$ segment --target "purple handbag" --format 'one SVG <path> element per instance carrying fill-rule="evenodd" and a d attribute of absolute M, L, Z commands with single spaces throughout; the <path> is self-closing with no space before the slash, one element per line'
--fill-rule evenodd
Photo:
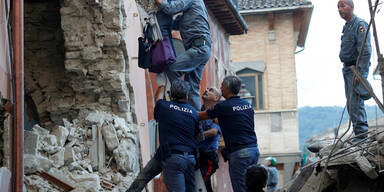
<path fill-rule="evenodd" d="M 163 72 L 168 66 L 176 61 L 175 55 L 169 38 L 166 36 L 163 40 L 159 40 L 154 46 L 152 50 L 152 64 L 150 68 L 149 69 L 150 72 L 159 73 Z"/>

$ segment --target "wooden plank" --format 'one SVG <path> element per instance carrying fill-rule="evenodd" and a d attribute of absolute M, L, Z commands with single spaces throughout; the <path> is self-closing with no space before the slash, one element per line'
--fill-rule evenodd
<path fill-rule="evenodd" d="M 44 171 L 37 171 L 36 173 L 40 176 L 48 181 L 52 184 L 67 192 L 71 191 L 71 190 L 75 189 L 75 188 L 65 182 L 62 181 L 50 174 Z"/>

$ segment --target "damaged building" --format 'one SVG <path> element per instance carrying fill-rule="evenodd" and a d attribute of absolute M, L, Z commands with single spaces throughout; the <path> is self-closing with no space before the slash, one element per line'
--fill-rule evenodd
<path fill-rule="evenodd" d="M 368 138 L 355 143 L 351 124 L 346 123 L 338 127 L 333 128 L 321 134 L 311 137 L 306 143 L 308 150 L 312 152 L 307 164 L 295 175 L 295 179 L 286 185 L 281 191 L 297 191 L 301 192 L 314 191 L 318 191 L 331 192 L 335 191 L 344 192 L 359 192 L 363 191 L 370 192 L 378 192 L 383 191 L 384 187 L 384 147 L 384 117 L 369 120 Z"/>
<path fill-rule="evenodd" d="M 146 74 L 144 70 L 138 67 L 138 47 L 137 38 L 141 36 L 144 17 L 150 12 L 156 9 L 153 2 L 149 0 L 24 0 L 1 0 L 0 5 L 0 146 L 1 163 L 0 176 L 2 190 L 25 191 L 125 191 L 143 166 L 151 157 L 150 150 L 153 146 L 149 122 L 153 117 L 153 106 L 150 88 L 156 89 L 156 85 L 148 83 L 156 76 Z M 208 9 L 212 40 L 212 56 L 206 66 L 202 80 L 201 91 L 210 86 L 218 86 L 225 75 L 231 74 L 229 63 L 229 36 L 243 34 L 247 31 L 247 25 L 238 11 L 237 3 L 230 0 L 220 1 L 204 0 Z M 159 180 L 155 186 L 156 191 L 162 190 L 163 184 Z M 147 190 L 154 191 L 152 183 Z"/>
<path fill-rule="evenodd" d="M 133 88 L 136 81 L 131 81 L 130 73 L 135 73 L 130 68 L 138 54 L 132 51 L 141 29 L 135 1 L 56 1 L 30 0 L 23 3 L 24 58 L 24 91 L 24 114 L 24 150 L 24 190 L 30 191 L 58 191 L 72 188 L 76 191 L 121 191 L 128 187 L 135 175 L 140 169 L 141 154 L 139 148 L 138 130 L 141 123 L 147 120 L 140 116 L 135 108 L 136 102 Z M 13 26 L 14 19 L 9 19 L 17 5 L 11 1 L 2 1 L 1 6 L 2 30 L 6 31 L 1 38 L 7 47 L 2 47 L 1 76 L 8 78 L 1 82 L 2 107 L 16 105 L 12 86 L 15 80 L 11 74 L 14 63 L 12 57 L 16 35 Z M 11 131 L 12 110 L 1 110 L 3 138 L 2 152 L 4 156 L 2 166 L 9 167 L 12 173 L 13 153 L 20 149 L 7 150 L 12 135 L 4 136 Z M 136 32 L 136 36 L 127 38 L 128 34 Z M 133 18 L 137 18 L 137 22 L 132 22 Z"/>

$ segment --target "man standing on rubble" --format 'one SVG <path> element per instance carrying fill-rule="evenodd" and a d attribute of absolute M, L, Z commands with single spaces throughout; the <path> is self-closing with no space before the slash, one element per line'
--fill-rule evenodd
<path fill-rule="evenodd" d="M 233 191 L 238 192 L 246 192 L 245 178 L 245 174 L 248 167 L 253 164 L 257 164 L 260 153 L 258 149 L 257 140 L 254 128 L 254 111 L 252 105 L 245 100 L 236 95 L 238 94 L 241 86 L 241 79 L 236 76 L 226 76 L 221 85 L 222 96 L 227 100 L 217 103 L 213 108 L 203 112 L 199 112 L 199 116 L 200 120 L 218 118 L 219 123 L 224 139 L 226 148 L 229 154 L 229 170 Z"/>
<path fill-rule="evenodd" d="M 352 122 L 355 135 L 362 135 L 357 137 L 355 141 L 359 141 L 367 137 L 366 133 L 368 129 L 367 117 L 364 105 L 364 100 L 370 99 L 371 97 L 355 75 L 350 67 L 354 65 L 365 80 L 367 79 L 370 63 L 371 52 L 370 35 L 369 33 L 363 46 L 365 34 L 368 30 L 368 25 L 365 21 L 353 14 L 354 8 L 354 4 L 352 0 L 339 0 L 338 5 L 338 10 L 340 15 L 346 22 L 343 28 L 341 40 L 341 48 L 339 56 L 342 63 L 344 63 L 343 72 L 345 87 L 345 92 L 347 100 L 347 104 L 348 112 Z M 359 62 L 357 61 L 360 53 L 361 55 Z M 363 51 L 361 54 L 360 52 L 363 47 Z M 356 66 L 357 62 L 358 66 Z"/>
<path fill-rule="evenodd" d="M 184 47 L 186 51 L 176 57 L 176 61 L 170 65 L 166 73 L 170 81 L 171 82 L 180 78 L 184 73 L 184 80 L 190 83 L 192 89 L 189 94 L 189 103 L 197 110 L 201 110 L 200 89 L 200 83 L 205 65 L 209 59 L 211 54 L 211 47 L 210 28 L 208 20 L 208 15 L 203 0 L 154 0 L 159 6 L 161 11 L 172 16 L 178 13 L 183 13 L 175 19 L 174 25 L 174 29 L 179 30 L 183 41 Z"/>

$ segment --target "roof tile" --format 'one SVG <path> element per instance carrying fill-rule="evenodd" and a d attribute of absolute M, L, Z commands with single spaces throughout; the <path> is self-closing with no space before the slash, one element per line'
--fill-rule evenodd
<path fill-rule="evenodd" d="M 239 5 L 239 9 L 242 10 L 253 10 L 271 8 L 292 7 L 297 6 L 306 5 L 310 5 L 313 3 L 309 0 L 240 0 L 238 1 Z"/>

